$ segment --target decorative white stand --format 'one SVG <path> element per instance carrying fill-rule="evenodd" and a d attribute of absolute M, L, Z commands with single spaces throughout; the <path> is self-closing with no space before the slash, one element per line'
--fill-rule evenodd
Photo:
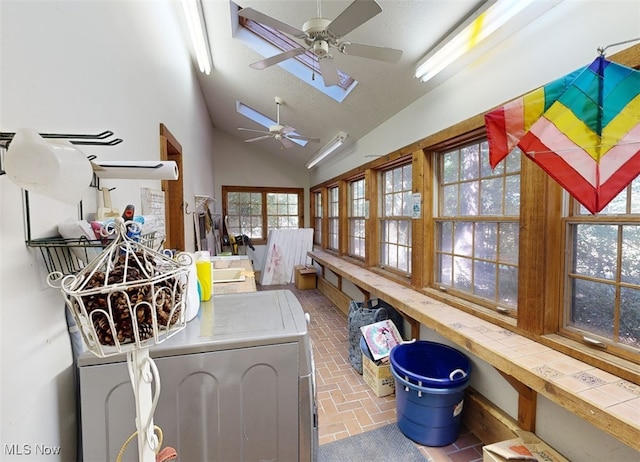
<path fill-rule="evenodd" d="M 137 431 L 139 462 L 155 462 L 155 455 L 159 448 L 159 442 L 154 430 L 153 417 L 160 393 L 160 383 L 158 371 L 154 361 L 149 356 L 149 348 L 145 348 L 138 350 L 134 350 L 127 353 L 127 364 L 135 399 L 136 413 L 136 427 Z M 152 382 L 155 382 L 155 390 L 152 390 Z"/>
<path fill-rule="evenodd" d="M 91 352 L 100 357 L 105 357 L 126 353 L 128 369 L 135 400 L 139 462 L 154 462 L 161 443 L 156 434 L 153 418 L 160 392 L 159 374 L 154 361 L 149 355 L 149 348 L 168 339 L 186 326 L 186 301 L 191 257 L 184 253 L 173 256 L 153 250 L 129 235 L 139 235 L 140 225 L 132 221 L 125 222 L 117 217 L 106 233 L 113 238 L 110 244 L 91 262 L 77 274 L 64 276 L 55 273 L 49 274 L 49 284 L 54 287 L 53 281 L 60 281 L 60 287 L 66 302 L 81 332 L 86 346 Z"/>

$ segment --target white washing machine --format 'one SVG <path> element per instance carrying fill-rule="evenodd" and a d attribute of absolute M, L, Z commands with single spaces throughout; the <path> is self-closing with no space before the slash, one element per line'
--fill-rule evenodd
<path fill-rule="evenodd" d="M 161 427 L 164 435 L 164 446 L 173 446 L 182 462 L 297 461 L 315 461 L 318 442 L 318 425 L 313 357 L 306 316 L 295 296 L 288 289 L 250 293 L 214 296 L 209 302 L 202 303 L 197 317 L 188 323 L 186 328 L 168 340 L 150 350 L 159 371 L 161 388 L 159 401 L 154 416 L 154 424 Z M 124 441 L 135 431 L 135 410 L 133 394 L 124 355 L 102 359 L 88 352 L 79 357 L 80 392 L 82 429 L 82 453 L 86 462 L 114 461 Z M 122 461 L 137 461 L 137 443 L 131 442 Z"/>

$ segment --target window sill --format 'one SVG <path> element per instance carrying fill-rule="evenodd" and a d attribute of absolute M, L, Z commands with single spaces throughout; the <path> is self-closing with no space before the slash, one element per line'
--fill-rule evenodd
<path fill-rule="evenodd" d="M 540 337 L 539 341 L 543 344 L 572 357 L 585 362 L 619 377 L 632 382 L 640 387 L 640 366 L 637 364 L 609 353 L 605 350 L 599 350 L 558 334 L 548 334 Z"/>

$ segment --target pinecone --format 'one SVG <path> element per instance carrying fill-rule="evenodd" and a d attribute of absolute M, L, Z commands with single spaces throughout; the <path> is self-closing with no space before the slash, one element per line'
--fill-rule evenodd
<path fill-rule="evenodd" d="M 140 323 L 138 326 L 140 340 L 142 341 L 151 338 L 153 335 L 153 325 L 149 323 Z"/>

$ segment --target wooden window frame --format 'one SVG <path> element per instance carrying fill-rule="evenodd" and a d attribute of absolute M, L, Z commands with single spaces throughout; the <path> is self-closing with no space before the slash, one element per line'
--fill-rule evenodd
<path fill-rule="evenodd" d="M 277 194 L 281 193 L 288 194 L 296 194 L 298 197 L 298 212 L 299 228 L 304 227 L 304 188 L 268 187 L 232 186 L 222 186 L 222 213 L 224 217 L 228 217 L 228 193 L 260 193 L 262 196 L 262 238 L 252 238 L 253 245 L 266 245 L 269 231 L 268 223 L 267 202 L 267 194 Z M 225 226 L 225 234 L 228 233 Z"/>
<path fill-rule="evenodd" d="M 354 224 L 361 221 L 366 229 L 366 215 L 354 215 L 354 207 L 353 186 L 358 182 L 362 182 L 363 186 L 363 196 L 357 198 L 358 200 L 367 201 L 366 181 L 363 175 L 359 177 L 349 180 L 348 185 L 348 203 L 347 226 L 348 238 L 347 249 L 347 253 L 350 257 L 364 261 L 366 254 L 366 231 L 362 238 L 355 237 L 353 229 Z M 355 254 L 351 244 L 353 239 L 358 239 L 363 241 L 363 255 Z"/>
<path fill-rule="evenodd" d="M 314 245 L 322 246 L 323 234 L 324 236 L 323 228 L 324 208 L 322 198 L 323 192 L 321 190 L 310 191 L 311 222 L 314 230 L 314 237 L 313 239 Z"/>
<path fill-rule="evenodd" d="M 402 163 L 395 163 L 386 168 L 378 170 L 379 181 L 378 183 L 379 187 L 377 193 L 379 197 L 377 222 L 378 236 L 378 258 L 377 265 L 384 270 L 406 278 L 411 276 L 413 261 L 413 243 L 412 238 L 413 234 L 412 217 L 405 215 L 384 215 L 383 210 L 385 200 L 384 183 L 383 177 L 386 173 L 407 167 L 411 167 L 411 178 L 412 184 L 410 190 L 413 194 L 413 163 L 408 160 Z M 382 261 L 382 243 L 381 238 L 383 234 L 382 230 L 385 223 L 390 221 L 405 222 L 411 235 L 409 239 L 408 245 L 398 244 L 399 247 L 408 247 L 409 255 L 408 263 L 409 267 L 407 271 L 395 266 L 391 266 Z M 400 192 L 404 193 L 405 189 L 401 191 L 395 191 L 391 194 L 396 194 Z"/>
<path fill-rule="evenodd" d="M 341 232 L 344 228 L 340 222 L 340 217 L 343 216 L 340 212 L 340 204 L 345 202 L 341 200 L 341 189 L 338 184 L 327 187 L 327 211 L 326 215 L 327 225 L 327 237 L 326 248 L 329 250 L 340 253 L 340 236 Z M 333 215 L 332 207 L 333 203 L 337 204 L 337 214 Z M 334 234 L 336 237 L 336 245 L 332 246 L 330 243 L 331 239 Z M 332 202 L 332 198 L 331 196 L 333 190 L 337 194 L 336 202 Z M 331 226 L 332 222 L 335 222 L 336 228 L 336 233 L 332 233 Z"/>
<path fill-rule="evenodd" d="M 456 296 L 473 303 L 512 317 L 517 318 L 517 300 L 515 306 L 501 303 L 497 300 L 490 300 L 474 294 L 473 290 L 468 291 L 456 288 L 452 285 L 448 285 L 438 280 L 438 255 L 455 255 L 455 251 L 447 252 L 440 251 L 437 241 L 441 224 L 450 223 L 454 226 L 459 223 L 471 223 L 474 229 L 479 223 L 494 223 L 498 226 L 505 224 L 519 224 L 519 215 L 483 215 L 479 213 L 474 215 L 457 214 L 453 215 L 442 215 L 442 211 L 444 198 L 442 189 L 443 185 L 441 179 L 442 171 L 442 156 L 455 150 L 459 150 L 472 145 L 477 145 L 482 153 L 482 144 L 487 140 L 485 135 L 470 140 L 466 135 L 461 143 L 450 145 L 455 139 L 450 141 L 446 149 L 432 152 L 434 164 L 437 172 L 433 182 L 433 189 L 438 191 L 433 207 L 437 212 L 433 218 L 433 239 L 434 243 L 433 260 L 434 281 L 429 285 L 435 290 L 440 290 Z M 490 177 L 495 179 L 500 178 L 505 184 L 508 177 L 515 176 L 521 177 L 519 171 L 507 171 L 506 160 L 498 167 L 503 169 L 503 173 Z M 450 182 L 449 185 L 461 185 L 469 181 L 459 178 L 454 182 Z M 474 263 L 482 260 L 487 261 L 472 254 L 467 257 Z M 502 261 L 503 265 L 519 268 L 519 261 L 515 264 Z M 488 178 L 481 175 L 473 180 L 481 184 L 482 180 Z M 491 260 L 496 264 L 496 271 L 501 262 L 497 254 L 495 260 Z M 505 209 L 504 194 L 502 208 Z M 479 202 L 483 193 L 479 192 Z M 459 201 L 456 207 L 460 207 Z M 498 287 L 498 280 L 495 285 Z"/>

